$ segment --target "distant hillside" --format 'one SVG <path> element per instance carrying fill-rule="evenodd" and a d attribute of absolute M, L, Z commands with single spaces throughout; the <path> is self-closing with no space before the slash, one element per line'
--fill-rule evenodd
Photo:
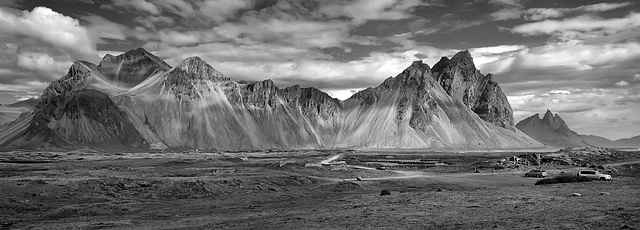
<path fill-rule="evenodd" d="M 31 109 L 29 110 L 33 110 L 35 107 L 38 101 L 38 99 L 31 98 L 25 100 L 16 102 L 5 106 L 12 108 L 25 107 Z"/>
<path fill-rule="evenodd" d="M 616 148 L 624 148 L 633 147 L 637 148 L 640 147 L 640 135 L 628 138 L 625 138 L 613 141 L 606 138 L 594 135 L 580 135 L 581 138 L 591 145 L 603 147 Z"/>
<path fill-rule="evenodd" d="M 558 147 L 585 146 L 589 146 L 589 144 L 582 139 L 577 133 L 570 129 L 562 118 L 557 114 L 553 115 L 551 111 L 547 110 L 543 118 L 541 120 L 538 113 L 517 123 L 515 127 L 534 139 L 542 143 L 553 146 Z"/>
<path fill-rule="evenodd" d="M 37 99 L 28 99 L 22 101 L 16 102 L 12 104 L 6 105 L 0 105 L 0 126 L 15 120 L 23 113 L 33 111 L 38 101 Z"/>

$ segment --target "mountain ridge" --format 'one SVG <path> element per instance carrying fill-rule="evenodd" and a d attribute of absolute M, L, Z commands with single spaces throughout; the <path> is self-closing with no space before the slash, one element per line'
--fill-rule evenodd
<path fill-rule="evenodd" d="M 462 87 L 454 85 L 452 89 L 459 93 L 455 98 L 447 93 L 432 72 L 430 66 L 420 61 L 415 61 L 395 77 L 390 77 L 376 87 L 370 87 L 342 102 L 315 88 L 301 88 L 296 85 L 280 89 L 270 80 L 250 82 L 234 82 L 198 57 L 187 58 L 178 65 L 164 71 L 155 71 L 133 87 L 122 87 L 93 64 L 81 62 L 74 63 L 68 74 L 51 84 L 40 99 L 40 110 L 61 100 L 66 101 L 76 91 L 94 90 L 104 94 L 90 93 L 84 97 L 112 107 L 114 119 L 104 123 L 90 123 L 86 131 L 73 122 L 57 126 L 36 126 L 56 134 L 51 136 L 68 142 L 79 143 L 81 139 L 69 136 L 69 130 L 87 134 L 86 140 L 96 140 L 93 144 L 118 144 L 131 147 L 144 146 L 161 149 L 169 147 L 175 148 L 222 149 L 228 150 L 282 148 L 286 149 L 337 148 L 520 148 L 541 147 L 541 144 L 503 123 L 492 121 L 494 115 L 500 120 L 509 118 L 500 114 L 478 114 L 473 110 L 479 104 L 510 113 L 510 106 L 495 98 L 506 98 L 502 91 L 481 79 L 491 79 L 491 75 L 483 75 L 476 69 L 469 52 L 465 51 L 455 55 L 442 72 L 450 75 L 452 80 L 468 82 Z M 17 135 L 6 130 L 29 130 L 27 123 L 47 123 L 46 119 L 32 119 L 0 131 L 0 144 L 7 145 L 6 137 Z M 129 142 L 109 136 L 121 132 L 129 133 L 129 139 L 142 141 Z M 94 114 L 96 108 L 82 106 L 81 113 Z M 482 99 L 485 91 L 495 99 Z M 72 112 L 65 115 L 74 118 L 81 117 Z M 132 127 L 136 130 L 122 130 L 122 125 Z M 148 54 L 139 50 L 128 53 Z M 25 143 L 14 138 L 13 143 Z M 474 76 L 464 76 L 468 72 Z M 51 113 L 44 113 L 53 118 Z"/>

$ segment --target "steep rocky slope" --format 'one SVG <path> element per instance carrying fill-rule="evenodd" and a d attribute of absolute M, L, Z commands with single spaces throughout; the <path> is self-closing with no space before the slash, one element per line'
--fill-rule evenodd
<path fill-rule="evenodd" d="M 321 148 L 522 148 L 541 147 L 539 143 L 513 128 L 511 109 L 505 96 L 490 75 L 482 75 L 475 67 L 469 53 L 465 51 L 458 54 L 449 61 L 442 61 L 437 64 L 438 72 L 434 74 L 427 64 L 417 60 L 397 76 L 387 79 L 379 86 L 363 90 L 345 101 L 340 101 L 315 88 L 302 88 L 297 85 L 280 89 L 270 80 L 254 82 L 234 82 L 198 57 L 188 58 L 175 67 L 164 70 L 160 68 L 140 79 L 139 83 L 130 87 L 114 83 L 111 75 L 115 68 L 105 68 L 106 64 L 97 66 L 84 62 L 75 62 L 68 74 L 48 87 L 43 94 L 35 113 L 10 127 L 0 130 L 0 144 L 14 146 L 35 138 L 24 134 L 16 135 L 16 130 L 31 133 L 38 129 L 47 136 L 38 138 L 72 143 L 113 144 L 128 146 L 149 146 L 153 148 L 177 147 L 207 149 L 266 149 L 273 148 L 296 149 Z M 77 100 L 76 92 L 84 92 L 81 97 L 87 97 L 106 107 L 109 111 L 91 107 L 67 111 L 63 109 L 51 110 L 62 106 L 59 101 Z M 134 55 L 127 60 L 140 60 L 147 58 L 157 64 L 156 58 L 150 58 L 146 51 L 134 50 L 122 55 Z"/>
<path fill-rule="evenodd" d="M 47 97 L 38 109 L 30 116 L 25 118 L 25 124 L 17 123 L 16 125 L 27 126 L 23 131 L 11 136 L 8 140 L 2 143 L 2 147 L 24 147 L 69 146 L 79 144 L 102 145 L 119 145 L 137 148 L 145 146 L 146 142 L 130 122 L 127 116 L 109 99 L 108 95 L 95 90 L 77 90 L 63 95 Z"/>
<path fill-rule="evenodd" d="M 556 147 L 579 146 L 591 146 L 583 140 L 577 133 L 570 129 L 562 118 L 557 114 L 554 115 L 550 110 L 547 110 L 542 119 L 536 114 L 517 123 L 516 127 L 523 132 L 534 139 L 542 143 Z"/>
<path fill-rule="evenodd" d="M 94 64 L 82 61 L 76 61 L 70 68 L 66 75 L 50 84 L 39 99 L 32 113 L 22 115 L 15 121 L 7 124 L 0 128 L 0 146 L 6 148 L 34 148 L 50 146 L 71 146 L 87 144 L 92 145 L 115 145 L 127 147 L 145 147 L 147 142 L 133 127 L 128 116 L 121 111 L 118 106 L 114 104 L 110 97 L 126 90 L 108 82 Z"/>
<path fill-rule="evenodd" d="M 515 130 L 512 109 L 508 101 L 506 96 L 502 91 L 500 87 L 491 74 L 484 75 L 477 70 L 473 62 L 471 55 L 468 51 L 463 51 L 454 55 L 452 59 L 444 57 L 435 65 L 432 71 L 433 77 L 453 99 L 460 100 L 474 112 L 480 116 L 483 120 L 504 128 Z"/>

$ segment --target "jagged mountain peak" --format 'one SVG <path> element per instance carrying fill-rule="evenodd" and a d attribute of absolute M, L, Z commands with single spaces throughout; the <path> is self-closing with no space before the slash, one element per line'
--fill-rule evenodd
<path fill-rule="evenodd" d="M 491 74 L 484 75 L 477 70 L 473 61 L 471 54 L 467 49 L 456 54 L 450 59 L 446 57 L 442 57 L 439 62 L 435 64 L 431 70 L 433 79 L 440 84 L 444 91 L 454 99 L 463 103 L 484 120 L 498 126 L 515 131 L 513 119 L 513 113 L 506 96 L 502 91 L 500 87 Z"/>
<path fill-rule="evenodd" d="M 395 89 L 406 88 L 423 88 L 427 82 L 427 81 L 431 81 L 431 70 L 428 64 L 424 63 L 421 59 L 416 61 L 412 62 L 412 64 L 406 68 L 399 74 L 395 77 L 389 77 L 382 83 L 382 87 Z"/>
<path fill-rule="evenodd" d="M 192 99 L 198 97 L 197 86 L 205 84 L 208 82 L 215 82 L 230 81 L 230 78 L 228 78 L 218 71 L 199 57 L 195 56 L 186 59 L 169 71 L 164 80 L 163 83 L 166 88 L 178 98 L 187 97 Z"/>
<path fill-rule="evenodd" d="M 92 63 L 85 61 L 78 60 L 73 63 L 70 67 L 66 76 L 65 77 L 74 75 L 79 74 L 90 73 L 88 72 L 96 71 L 96 66 Z"/>
<path fill-rule="evenodd" d="M 45 88 L 44 92 L 40 98 L 45 98 L 53 96 L 65 94 L 68 92 L 78 89 L 83 88 L 86 83 L 85 80 L 91 76 L 93 72 L 97 72 L 95 65 L 89 62 L 83 61 L 75 61 L 70 67 L 66 75 L 60 78 L 53 82 Z"/>
<path fill-rule="evenodd" d="M 468 72 L 466 73 L 469 74 L 478 71 L 474 63 L 473 58 L 468 50 L 464 50 L 459 52 L 453 56 L 450 62 L 449 66 L 454 67 L 458 67 L 463 69 Z"/>
<path fill-rule="evenodd" d="M 149 52 L 143 48 L 137 48 L 135 49 L 129 50 L 117 56 L 112 55 L 110 54 L 106 54 L 101 61 L 98 66 L 102 66 L 110 62 L 114 62 L 130 61 L 139 62 L 139 59 L 148 59 L 156 66 L 161 69 L 165 71 L 172 68 L 160 58 Z M 138 63 L 141 64 L 152 64 L 150 63 Z"/>
<path fill-rule="evenodd" d="M 102 61 L 107 60 L 109 60 L 115 58 L 115 56 L 111 54 L 105 54 L 105 55 L 102 60 Z"/>
<path fill-rule="evenodd" d="M 468 50 L 464 50 L 457 53 L 450 59 L 446 57 L 442 57 L 432 68 L 432 72 L 436 73 L 433 78 L 438 78 L 440 73 L 449 68 L 449 69 L 458 67 L 462 69 L 466 72 L 464 76 L 470 75 L 479 70 L 477 70 L 470 52 Z"/>
<path fill-rule="evenodd" d="M 432 71 L 434 73 L 434 77 L 437 77 L 438 74 L 437 73 L 441 72 L 441 71 L 449 66 L 451 61 L 449 58 L 445 57 L 441 57 L 441 59 L 433 66 Z"/>
<path fill-rule="evenodd" d="M 141 47 L 134 49 L 128 51 L 123 54 L 125 55 L 135 56 L 144 55 L 153 55 L 145 49 Z"/>
<path fill-rule="evenodd" d="M 555 114 L 547 109 L 542 119 L 538 113 L 517 123 L 516 128 L 533 138 L 543 143 L 557 147 L 576 146 L 589 146 L 577 133 L 570 129 L 566 123 L 557 113 Z"/>
<path fill-rule="evenodd" d="M 176 67 L 181 68 L 189 68 L 193 66 L 207 66 L 211 68 L 213 68 L 211 66 L 198 56 L 192 56 L 185 59 L 176 66 Z"/>
<path fill-rule="evenodd" d="M 465 62 L 469 62 L 473 63 L 473 59 L 471 54 L 468 50 L 464 50 L 457 53 L 452 57 L 451 61 L 453 62 L 460 63 Z"/>
<path fill-rule="evenodd" d="M 174 68 L 171 72 L 174 75 L 178 75 L 189 78 L 192 80 L 205 80 L 222 81 L 231 80 L 228 78 L 224 77 L 224 75 L 218 71 L 198 56 L 194 56 L 185 59 Z"/>
<path fill-rule="evenodd" d="M 554 117 L 553 113 L 549 110 L 547 109 L 542 119 L 542 120 L 547 121 L 551 121 L 555 118 Z M 556 115 L 557 117 L 557 114 Z"/>
<path fill-rule="evenodd" d="M 97 68 L 107 81 L 116 86 L 130 88 L 137 85 L 155 73 L 162 71 L 167 71 L 172 68 L 160 58 L 142 48 L 136 48 L 128 51 L 122 54 L 115 56 L 109 54 L 105 55 L 98 65 Z"/>

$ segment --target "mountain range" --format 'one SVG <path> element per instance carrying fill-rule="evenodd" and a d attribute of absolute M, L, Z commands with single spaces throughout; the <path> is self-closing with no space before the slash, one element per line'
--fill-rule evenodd
<path fill-rule="evenodd" d="M 388 78 L 378 86 L 365 89 L 342 102 L 315 88 L 295 86 L 279 88 L 271 80 L 234 82 L 198 57 L 189 57 L 173 68 L 156 56 L 139 47 L 118 56 L 106 55 L 98 65 L 83 61 L 76 61 L 65 76 L 51 83 L 44 91 L 33 110 L 0 128 L 0 148 L 29 148 L 77 146 L 117 146 L 146 149 L 183 148 L 231 150 L 260 149 L 374 148 L 480 149 L 487 148 L 539 148 L 541 144 L 518 130 L 513 124 L 513 113 L 506 97 L 491 74 L 484 75 L 477 70 L 468 51 L 459 52 L 451 58 L 444 57 L 431 68 L 421 61 L 415 61 L 397 76 Z"/>
<path fill-rule="evenodd" d="M 613 141 L 606 138 L 594 135 L 580 135 L 581 138 L 591 145 L 596 146 L 612 148 L 640 148 L 640 135 L 628 138 L 624 138 Z"/>

